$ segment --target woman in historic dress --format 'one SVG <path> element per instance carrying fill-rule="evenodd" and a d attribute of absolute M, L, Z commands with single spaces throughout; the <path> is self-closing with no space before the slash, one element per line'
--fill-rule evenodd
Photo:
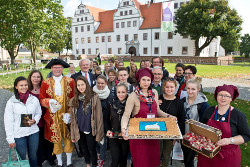
<path fill-rule="evenodd" d="M 160 109 L 166 113 L 170 114 L 176 117 L 177 117 L 178 123 L 179 126 L 182 134 L 184 135 L 185 133 L 185 118 L 184 105 L 182 101 L 175 96 L 175 91 L 177 87 L 177 81 L 173 78 L 165 78 L 164 82 L 163 80 L 162 90 L 163 94 L 159 96 L 159 101 L 161 101 L 160 108 Z M 163 167 L 167 167 L 169 163 L 170 158 L 170 154 L 173 148 L 173 141 L 171 140 L 162 140 L 162 147 L 160 144 L 160 149 L 162 149 L 163 158 L 162 159 L 162 165 Z"/>
<path fill-rule="evenodd" d="M 6 134 L 6 139 L 8 143 L 10 148 L 16 148 L 16 149 L 22 160 L 26 159 L 26 153 L 28 152 L 29 162 L 31 167 L 37 167 L 37 152 L 39 141 L 39 129 L 37 125 L 41 117 L 42 112 L 40 104 L 38 99 L 29 93 L 28 88 L 28 83 L 25 77 L 20 76 L 15 79 L 14 84 L 14 94 L 8 101 L 6 105 L 4 116 L 4 122 Z"/>
<path fill-rule="evenodd" d="M 48 160 L 51 166 L 54 166 L 55 164 L 54 159 L 55 161 L 55 157 L 52 156 L 53 148 L 53 143 L 50 142 L 44 138 L 44 117 L 43 119 L 46 110 L 43 106 L 42 109 L 42 115 L 40 120 L 38 124 L 39 130 L 39 144 L 37 152 L 37 167 L 42 166 L 42 163 L 46 160 Z M 39 99 L 40 92 L 40 88 L 43 80 L 43 77 L 40 71 L 38 70 L 32 70 L 29 75 L 27 79 L 28 81 L 28 86 L 30 94 L 31 94 Z"/>
<path fill-rule="evenodd" d="M 220 167 L 224 166 L 231 167 L 240 167 L 241 163 L 241 155 L 240 144 L 247 143 L 250 139 L 250 130 L 247 121 L 246 116 L 242 112 L 235 108 L 231 106 L 231 102 L 237 98 L 239 94 L 238 88 L 232 85 L 225 85 L 216 87 L 214 96 L 216 101 L 218 102 L 218 106 L 212 106 L 206 110 L 202 117 L 201 122 L 213 127 L 220 129 L 222 133 L 221 140 L 218 141 L 218 145 L 221 146 L 221 150 L 216 156 L 211 159 L 207 158 L 199 153 L 198 158 L 198 167 L 211 167 L 209 166 Z"/>
<path fill-rule="evenodd" d="M 136 79 L 139 84 L 135 91 L 130 94 L 126 103 L 125 111 L 122 118 L 121 123 L 121 129 L 123 137 L 127 140 L 126 131 L 129 119 L 132 115 L 133 118 L 146 118 L 167 117 L 172 116 L 160 110 L 158 103 L 158 95 L 157 91 L 151 88 L 151 84 L 153 80 L 154 76 L 150 69 L 144 68 L 138 71 L 136 75 Z M 133 140 L 129 140 L 130 148 L 134 167 L 155 167 L 160 165 L 159 144 L 158 140 L 137 139 Z"/>
<path fill-rule="evenodd" d="M 110 114 L 110 118 L 107 123 L 108 127 L 107 136 L 110 137 L 109 142 L 110 140 L 110 145 L 112 160 L 111 167 L 126 167 L 127 165 L 127 159 L 129 151 L 129 144 L 128 140 L 126 140 L 122 139 L 121 130 L 121 119 L 125 109 L 125 105 L 128 97 L 128 92 L 127 85 L 124 83 L 119 83 L 116 88 L 117 99 L 114 101 L 112 101 Z"/>
<path fill-rule="evenodd" d="M 100 142 L 103 144 L 104 139 L 104 135 L 103 118 L 101 104 L 100 100 L 97 94 L 93 92 L 86 78 L 82 76 L 77 76 L 75 84 L 75 96 L 71 99 L 69 104 L 70 108 L 71 122 L 71 139 L 73 143 L 77 142 L 79 139 L 79 144 L 82 144 L 81 148 L 83 149 L 83 153 L 87 167 L 97 167 L 97 161 L 96 142 Z"/>
<path fill-rule="evenodd" d="M 107 126 L 109 126 L 105 123 L 108 121 L 104 121 L 110 119 L 109 116 L 109 110 L 108 101 L 107 99 L 110 93 L 110 91 L 107 85 L 107 80 L 105 76 L 103 75 L 101 75 L 97 77 L 96 85 L 93 87 L 93 91 L 98 94 L 99 97 L 101 101 L 102 110 L 104 125 L 104 134 L 106 134 L 107 130 Z M 98 164 L 100 166 L 102 166 L 104 163 L 105 154 L 107 149 L 107 139 L 105 135 L 104 138 L 104 144 L 97 143 L 99 144 L 97 146 L 98 158 L 99 159 Z"/>
<path fill-rule="evenodd" d="M 210 105 L 206 102 L 208 101 L 205 95 L 199 92 L 201 88 L 200 80 L 197 78 L 193 79 L 191 79 L 186 82 L 187 97 L 185 97 L 181 100 L 184 102 L 184 107 L 186 118 L 187 119 L 192 119 L 196 121 L 199 121 L 201 118 L 204 112 L 209 106 Z M 194 167 L 194 158 L 196 154 L 196 152 L 189 148 L 183 145 L 182 144 L 182 148 L 184 156 L 184 161 L 185 167 Z M 189 132 L 189 128 L 187 123 L 185 126 L 185 133 Z"/>

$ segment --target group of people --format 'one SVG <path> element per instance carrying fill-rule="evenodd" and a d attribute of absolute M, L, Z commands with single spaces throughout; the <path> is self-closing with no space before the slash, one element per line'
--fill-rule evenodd
<path fill-rule="evenodd" d="M 134 118 L 174 117 L 177 121 L 183 135 L 189 131 L 185 121 L 191 119 L 216 127 L 222 131 L 222 138 L 218 143 L 223 149 L 212 159 L 207 158 L 202 155 L 198 154 L 198 166 L 240 166 L 241 155 L 239 145 L 248 142 L 250 138 L 250 130 L 244 114 L 230 105 L 231 101 L 235 100 L 239 94 L 237 88 L 232 85 L 225 85 L 217 87 L 214 95 L 218 105 L 210 107 L 206 96 L 202 93 L 201 78 L 196 77 L 197 70 L 195 66 L 188 66 L 178 63 L 175 68 L 176 72 L 175 77 L 169 77 L 169 73 L 164 67 L 164 63 L 161 57 L 154 57 L 151 62 L 147 60 L 141 61 L 139 69 L 131 58 L 130 66 L 124 67 L 124 62 L 111 58 L 105 65 L 102 73 L 98 62 L 87 59 L 83 59 L 79 61 L 80 71 L 76 72 L 73 64 L 69 64 L 60 59 L 52 59 L 45 67 L 52 70 L 45 80 L 39 70 L 32 70 L 27 79 L 23 77 L 16 78 L 14 85 L 14 94 L 7 103 L 4 116 L 4 120 L 7 140 L 10 148 L 16 148 L 21 158 L 25 160 L 27 151 L 31 167 L 42 166 L 43 161 L 48 160 L 51 165 L 55 165 L 53 160 L 57 159 L 57 167 L 63 166 L 62 153 L 66 152 L 67 162 L 67 167 L 72 167 L 72 153 L 75 147 L 79 146 L 79 156 L 84 156 L 85 162 L 88 167 L 103 166 L 107 149 L 111 151 L 112 162 L 111 167 L 127 167 L 127 159 L 132 159 L 133 167 L 156 167 L 161 165 L 167 167 L 169 163 L 174 143 L 181 141 L 167 140 L 129 139 L 126 133 L 129 119 Z M 184 156 L 184 163 L 186 167 L 193 167 L 196 152 L 182 145 Z M 63 68 L 70 68 L 70 73 L 64 76 Z"/>

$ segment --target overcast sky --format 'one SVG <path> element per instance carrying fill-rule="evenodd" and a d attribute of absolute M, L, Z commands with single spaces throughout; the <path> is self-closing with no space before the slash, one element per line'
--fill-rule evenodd
<path fill-rule="evenodd" d="M 241 33 L 244 34 L 248 33 L 249 35 L 250 33 L 250 23 L 249 14 L 250 0 L 229 0 L 229 5 L 233 8 L 237 10 L 238 14 L 242 17 L 243 21 L 242 28 L 243 29 Z M 119 0 L 82 0 L 82 3 L 88 5 L 100 8 L 109 10 L 112 9 L 116 9 L 118 6 Z M 73 17 L 74 15 L 74 13 L 77 8 L 77 7 L 81 2 L 81 0 L 62 0 L 62 4 L 64 7 L 64 16 L 67 17 Z M 142 0 L 137 0 L 143 3 L 144 3 L 148 1 Z M 155 2 L 162 2 L 162 0 L 155 0 Z"/>

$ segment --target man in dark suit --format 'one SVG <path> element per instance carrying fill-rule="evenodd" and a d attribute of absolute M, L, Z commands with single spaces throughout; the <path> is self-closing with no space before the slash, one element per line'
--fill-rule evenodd
<path fill-rule="evenodd" d="M 79 65 L 81 70 L 77 73 L 71 76 L 71 79 L 72 77 L 75 81 L 77 77 L 82 75 L 83 76 L 88 79 L 89 85 L 93 88 L 95 86 L 96 82 L 96 76 L 90 72 L 89 73 L 90 64 L 90 60 L 88 59 L 82 59 L 79 63 Z"/>

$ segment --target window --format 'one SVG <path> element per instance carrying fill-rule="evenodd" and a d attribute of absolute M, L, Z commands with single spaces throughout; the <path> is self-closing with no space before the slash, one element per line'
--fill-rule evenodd
<path fill-rule="evenodd" d="M 112 48 L 108 48 L 108 54 L 112 54 Z"/>
<path fill-rule="evenodd" d="M 123 2 L 123 6 L 125 6 L 129 5 L 129 1 L 125 1 L 127 2 Z"/>
<path fill-rule="evenodd" d="M 148 52 L 148 48 L 143 48 L 143 54 L 147 54 Z"/>
<path fill-rule="evenodd" d="M 184 40 L 186 38 L 188 38 L 188 35 L 183 35 Z"/>
<path fill-rule="evenodd" d="M 123 11 L 121 11 L 120 14 L 120 16 L 123 16 Z"/>
<path fill-rule="evenodd" d="M 173 48 L 172 47 L 168 47 L 168 54 L 173 54 Z"/>
<path fill-rule="evenodd" d="M 174 9 L 178 8 L 178 3 L 174 3 Z"/>
<path fill-rule="evenodd" d="M 155 40 L 159 40 L 159 32 L 155 32 Z"/>
<path fill-rule="evenodd" d="M 133 21 L 133 27 L 137 27 L 137 21 Z"/>
<path fill-rule="evenodd" d="M 84 44 L 84 38 L 81 38 L 81 43 Z"/>
<path fill-rule="evenodd" d="M 129 10 L 129 15 L 132 15 L 132 10 Z"/>
<path fill-rule="evenodd" d="M 131 21 L 128 21 L 127 23 L 127 27 L 131 27 Z"/>
<path fill-rule="evenodd" d="M 105 42 L 105 36 L 102 36 L 102 42 Z"/>
<path fill-rule="evenodd" d="M 138 41 L 138 34 L 134 34 L 134 41 Z"/>
<path fill-rule="evenodd" d="M 80 14 L 84 13 L 84 10 L 80 10 Z"/>
<path fill-rule="evenodd" d="M 82 54 L 85 54 L 85 49 L 82 49 Z"/>
<path fill-rule="evenodd" d="M 108 42 L 111 42 L 111 36 L 108 36 Z"/>
<path fill-rule="evenodd" d="M 88 37 L 88 43 L 91 43 L 91 37 Z"/>
<path fill-rule="evenodd" d="M 129 35 L 127 34 L 126 33 L 124 38 L 126 42 L 127 40 L 128 42 Z"/>
<path fill-rule="evenodd" d="M 77 18 L 77 22 L 79 22 L 79 18 Z"/>
<path fill-rule="evenodd" d="M 154 54 L 159 54 L 159 49 L 160 48 L 156 47 L 154 49 Z"/>
<path fill-rule="evenodd" d="M 85 21 L 87 21 L 87 17 L 85 17 Z"/>
<path fill-rule="evenodd" d="M 148 38 L 148 33 L 143 33 L 143 40 L 147 40 Z"/>
<path fill-rule="evenodd" d="M 182 54 L 184 55 L 188 54 L 188 47 L 182 47 Z"/>
<path fill-rule="evenodd" d="M 173 39 L 173 33 L 172 32 L 168 32 L 168 39 Z"/>
<path fill-rule="evenodd" d="M 124 15 L 128 15 L 128 11 L 126 11 L 125 10 Z"/>
<path fill-rule="evenodd" d="M 81 17 L 81 21 L 83 21 L 83 17 Z"/>
<path fill-rule="evenodd" d="M 116 28 L 119 28 L 119 23 L 116 23 Z"/>
<path fill-rule="evenodd" d="M 87 31 L 90 31 L 90 25 L 87 26 Z"/>
<path fill-rule="evenodd" d="M 118 48 L 118 54 L 122 54 L 121 53 L 122 48 Z"/>
<path fill-rule="evenodd" d="M 76 44 L 78 44 L 78 38 L 76 38 L 75 41 Z"/>
<path fill-rule="evenodd" d="M 75 31 L 77 34 L 78 30 L 78 27 L 75 27 Z"/>
<path fill-rule="evenodd" d="M 99 48 L 96 48 L 96 54 L 100 53 L 99 52 Z"/>
<path fill-rule="evenodd" d="M 84 26 L 81 26 L 81 32 L 84 32 Z"/>
<path fill-rule="evenodd" d="M 88 54 L 91 54 L 91 48 L 88 49 Z"/>
<path fill-rule="evenodd" d="M 99 37 L 96 37 L 96 43 L 99 43 Z"/>
<path fill-rule="evenodd" d="M 76 50 L 76 54 L 79 54 L 79 50 L 77 48 Z"/>
<path fill-rule="evenodd" d="M 116 38 L 116 39 L 119 43 L 120 39 L 120 35 L 117 35 Z"/>
<path fill-rule="evenodd" d="M 125 22 L 121 22 L 121 28 L 125 28 Z"/>

